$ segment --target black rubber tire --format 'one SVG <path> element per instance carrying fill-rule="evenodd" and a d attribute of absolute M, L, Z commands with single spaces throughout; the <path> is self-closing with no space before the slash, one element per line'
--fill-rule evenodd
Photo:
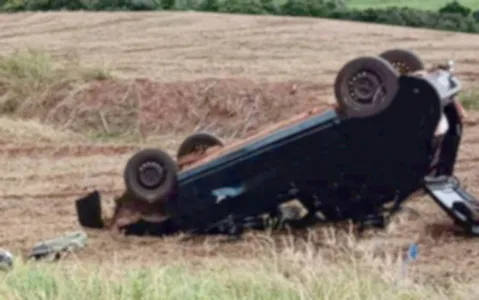
<path fill-rule="evenodd" d="M 131 196 L 138 200 L 153 203 L 164 200 L 176 188 L 178 168 L 176 162 L 164 151 L 157 149 L 148 148 L 137 152 L 129 159 L 124 170 L 124 180 L 127 191 Z M 162 174 L 156 174 L 156 183 L 150 183 L 151 185 L 147 186 L 145 182 L 140 179 L 140 167 L 144 166 L 145 163 L 149 163 L 150 166 L 157 168 L 163 172 Z"/>
<path fill-rule="evenodd" d="M 217 146 L 223 147 L 224 146 L 223 142 L 219 138 L 212 134 L 205 132 L 196 132 L 185 139 L 180 146 L 177 152 L 177 160 L 185 156 L 195 152 L 199 150 L 204 152 L 208 148 L 212 147 Z M 199 146 L 203 149 L 198 149 Z"/>
<path fill-rule="evenodd" d="M 399 86 L 398 84 L 399 72 L 393 68 L 391 64 L 382 58 L 374 56 L 364 56 L 348 61 L 338 73 L 335 81 L 334 88 L 335 96 L 339 106 L 339 112 L 348 118 L 361 117 L 368 117 L 379 113 L 386 109 L 393 101 Z M 357 90 L 362 88 L 356 86 L 356 91 L 351 91 L 350 86 L 361 77 L 365 78 L 374 84 L 366 89 L 367 99 L 372 102 L 368 104 L 358 102 L 359 96 Z M 377 90 L 382 86 L 382 95 L 377 96 Z"/>
<path fill-rule="evenodd" d="M 380 58 L 381 57 L 385 59 L 392 64 L 395 69 L 401 74 L 406 74 L 422 70 L 425 68 L 424 64 L 417 54 L 412 51 L 404 49 L 392 49 L 384 52 L 380 54 Z"/>

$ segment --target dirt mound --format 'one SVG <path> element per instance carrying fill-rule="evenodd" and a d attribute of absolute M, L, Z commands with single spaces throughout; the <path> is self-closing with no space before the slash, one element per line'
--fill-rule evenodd
<path fill-rule="evenodd" d="M 4 64 L 16 69 L 21 63 L 25 70 L 19 74 L 14 73 L 0 78 L 0 113 L 24 119 L 35 120 L 74 132 L 99 136 L 128 136 L 145 137 L 152 134 L 183 134 L 199 129 L 211 131 L 223 137 L 236 138 L 242 137 L 266 124 L 277 122 L 294 114 L 324 103 L 326 94 L 331 93 L 329 84 L 315 84 L 306 82 L 256 83 L 252 81 L 236 79 L 205 79 L 192 82 L 160 83 L 144 79 L 125 80 L 113 79 L 94 69 L 81 68 L 81 66 L 56 68 L 47 65 L 51 72 L 39 71 L 47 58 L 41 53 L 29 51 L 9 57 L 0 57 Z"/>
<path fill-rule="evenodd" d="M 225 137 L 236 138 L 243 137 L 265 125 L 279 121 L 292 115 L 318 105 L 324 105 L 324 95 L 330 92 L 331 86 L 301 82 L 271 83 L 256 83 L 246 80 L 225 79 L 221 80 L 202 80 L 186 83 L 163 83 L 153 82 L 146 79 L 138 79 L 131 81 L 105 80 L 93 83 L 87 90 L 83 90 L 75 96 L 75 101 L 59 110 L 49 117 L 57 124 L 68 124 L 68 128 L 78 131 L 91 130 L 122 133 L 135 130 L 143 135 L 168 133 L 173 134 L 187 133 L 199 129 L 207 130 Z"/>

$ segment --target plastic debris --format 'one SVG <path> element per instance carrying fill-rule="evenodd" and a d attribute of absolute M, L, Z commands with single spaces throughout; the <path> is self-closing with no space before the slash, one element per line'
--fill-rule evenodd
<path fill-rule="evenodd" d="M 3 271 L 7 271 L 13 268 L 13 261 L 14 257 L 13 256 L 9 251 L 2 249 L 0 249 L 0 270 Z"/>
<path fill-rule="evenodd" d="M 405 259 L 402 262 L 401 267 L 401 271 L 399 275 L 399 276 L 395 282 L 396 287 L 400 280 L 401 281 L 406 279 L 408 271 L 408 267 L 410 263 L 416 260 L 419 252 L 419 248 L 417 244 L 413 243 L 409 245 Z"/>
<path fill-rule="evenodd" d="M 64 236 L 53 239 L 40 242 L 36 244 L 28 256 L 29 259 L 33 258 L 38 260 L 39 259 L 45 259 L 56 260 L 62 257 L 62 253 L 67 255 L 72 252 L 81 249 L 85 247 L 87 239 L 87 235 L 82 231 L 75 232 L 69 233 Z"/>

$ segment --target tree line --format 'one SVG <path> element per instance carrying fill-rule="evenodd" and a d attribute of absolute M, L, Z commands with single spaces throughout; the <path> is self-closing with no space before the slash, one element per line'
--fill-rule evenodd
<path fill-rule="evenodd" d="M 419 9 L 408 7 L 369 8 L 362 10 L 349 8 L 344 0 L 213 0 L 0 0 L 0 10 L 4 12 L 34 11 L 71 10 L 112 11 L 192 10 L 197 11 L 227 13 L 280 15 L 289 16 L 304 16 L 377 23 L 413 27 L 472 33 L 479 33 L 479 10 L 474 11 L 455 0 L 447 4 L 436 11 Z"/>

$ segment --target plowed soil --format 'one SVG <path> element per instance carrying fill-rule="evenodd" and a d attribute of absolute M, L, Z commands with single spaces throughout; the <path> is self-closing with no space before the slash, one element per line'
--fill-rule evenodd
<path fill-rule="evenodd" d="M 228 141 L 235 140 L 314 106 L 325 107 L 333 103 L 332 84 L 337 70 L 347 61 L 359 55 L 375 55 L 382 51 L 395 47 L 411 49 L 419 53 L 428 65 L 451 58 L 455 59 L 458 75 L 468 89 L 479 83 L 479 36 L 445 32 L 312 19 L 181 13 L 62 13 L 1 14 L 0 19 L 0 51 L 7 54 L 11 49 L 27 46 L 44 48 L 59 61 L 74 53 L 87 65 L 109 64 L 122 79 L 99 82 L 80 96 L 82 103 L 93 110 L 109 101 L 122 98 L 130 78 L 143 78 L 134 81 L 140 92 L 139 118 L 146 135 L 154 134 L 146 144 L 164 147 L 173 154 L 184 137 L 200 125 L 219 134 Z M 26 122 L 1 120 L 2 132 L 11 132 L 10 128 L 16 128 L 19 137 L 1 136 L 0 151 L 0 197 L 0 245 L 17 253 L 26 251 L 36 242 L 79 229 L 74 210 L 73 200 L 96 188 L 103 194 L 106 209 L 111 209 L 112 197 L 121 193 L 123 188 L 122 171 L 126 161 L 141 145 L 93 143 L 75 135 L 52 129 L 40 129 L 33 135 L 19 133 L 32 129 Z M 387 252 L 403 249 L 409 242 L 418 242 L 421 251 L 413 272 L 417 278 L 443 278 L 453 276 L 472 278 L 478 276 L 479 240 L 457 236 L 452 230 L 452 222 L 430 199 L 416 197 L 409 204 L 420 216 L 402 213 L 386 232 L 377 232 L 357 244 L 377 242 L 376 251 Z M 178 237 L 165 238 L 123 237 L 106 232 L 89 231 L 88 247 L 77 255 L 81 259 L 97 262 L 116 260 L 150 263 L 182 258 L 195 259 L 217 255 L 245 258 L 256 255 L 256 242 L 261 243 L 261 233 L 248 234 L 245 241 L 233 243 L 219 243 L 220 237 L 198 238 L 184 242 Z M 456 173 L 471 193 L 479 194 L 479 113 L 469 112 Z M 312 241 L 327 254 L 326 238 L 322 227 L 311 230 L 319 236 Z"/>

